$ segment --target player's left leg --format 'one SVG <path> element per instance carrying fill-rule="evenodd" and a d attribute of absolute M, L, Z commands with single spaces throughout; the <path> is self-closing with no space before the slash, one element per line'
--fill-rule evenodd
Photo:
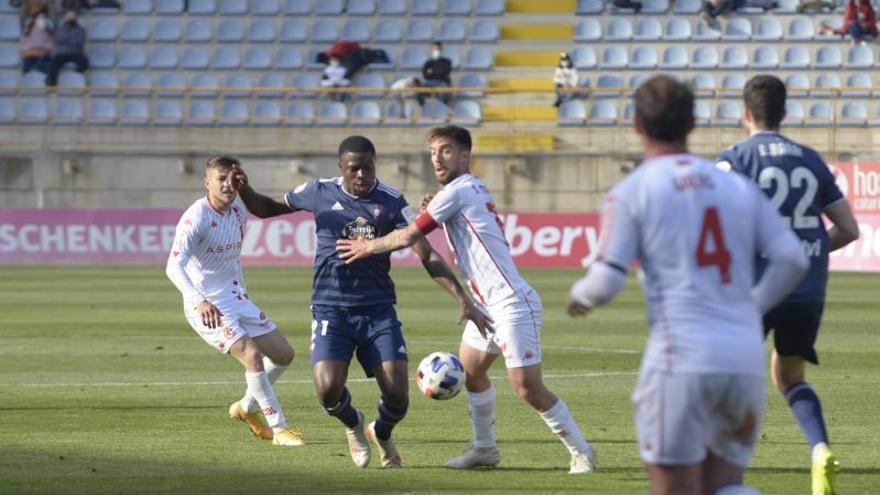
<path fill-rule="evenodd" d="M 367 435 L 377 447 L 381 457 L 383 467 L 390 468 L 397 468 L 402 467 L 401 458 L 394 443 L 391 438 L 393 427 L 405 418 L 408 408 L 408 380 L 407 361 L 401 360 L 389 360 L 381 363 L 373 372 L 381 392 L 381 396 L 378 406 L 378 418 L 367 426 Z"/>
<path fill-rule="evenodd" d="M 646 464 L 646 469 L 649 477 L 650 491 L 650 495 L 701 495 L 704 493 L 701 489 L 701 465 L 672 465 Z"/>
<path fill-rule="evenodd" d="M 294 357 L 294 351 L 282 333 L 276 329 L 266 334 L 251 338 L 263 354 L 263 367 L 270 382 L 274 386 L 275 383 L 291 364 Z M 259 412 L 259 406 L 255 398 L 246 391 L 244 395 L 238 403 L 240 408 L 248 413 Z"/>

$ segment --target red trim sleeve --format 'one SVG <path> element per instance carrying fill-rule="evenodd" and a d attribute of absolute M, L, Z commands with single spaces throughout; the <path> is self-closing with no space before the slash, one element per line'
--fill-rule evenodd
<path fill-rule="evenodd" d="M 418 215 L 414 221 L 414 223 L 419 229 L 423 235 L 427 235 L 438 227 L 438 225 L 431 215 L 427 212 L 423 212 Z"/>

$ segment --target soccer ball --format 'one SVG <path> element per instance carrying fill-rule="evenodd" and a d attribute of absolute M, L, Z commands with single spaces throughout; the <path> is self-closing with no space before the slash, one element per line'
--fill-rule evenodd
<path fill-rule="evenodd" d="M 421 361 L 418 367 L 416 377 L 417 385 L 422 393 L 429 398 L 437 400 L 445 400 L 453 398 L 461 391 L 465 377 L 464 367 L 458 357 L 451 353 L 441 351 L 430 354 Z"/>

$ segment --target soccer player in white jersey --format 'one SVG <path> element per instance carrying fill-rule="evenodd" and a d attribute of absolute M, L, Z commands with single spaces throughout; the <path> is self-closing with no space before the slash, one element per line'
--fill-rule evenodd
<path fill-rule="evenodd" d="M 214 156 L 207 161 L 204 180 L 207 195 L 193 203 L 183 214 L 176 228 L 175 240 L 167 261 L 166 274 L 183 296 L 184 313 L 188 322 L 201 338 L 220 352 L 230 354 L 244 366 L 247 387 L 243 398 L 229 406 L 230 418 L 245 422 L 256 437 L 272 441 L 274 445 L 295 446 L 304 445 L 302 435 L 287 423 L 272 386 L 293 360 L 294 350 L 275 325 L 249 298 L 243 277 L 240 255 L 247 219 L 246 212 L 234 204 L 237 194 L 228 179 L 234 167 L 241 165 L 237 159 L 226 156 Z"/>
<path fill-rule="evenodd" d="M 411 225 L 374 240 L 339 240 L 336 245 L 347 264 L 374 255 L 404 248 L 414 244 L 441 224 L 458 266 L 466 280 L 481 310 L 489 314 L 494 322 L 494 332 L 483 334 L 471 321 L 465 327 L 459 352 L 466 371 L 466 384 L 474 440 L 465 452 L 447 463 L 448 468 L 459 469 L 497 465 L 501 460 L 494 433 L 496 394 L 488 375 L 488 370 L 499 355 L 503 356 L 511 383 L 519 396 L 534 408 L 571 454 L 570 474 L 590 473 L 596 464 L 593 449 L 583 436 L 564 402 L 547 389 L 542 380 L 540 334 L 542 323 L 542 304 L 539 296 L 520 276 L 513 261 L 493 199 L 486 186 L 470 173 L 471 137 L 468 130 L 457 126 L 433 128 L 428 135 L 435 177 L 443 187 L 430 201 Z"/>
<path fill-rule="evenodd" d="M 650 336 L 642 362 L 638 385 L 632 397 L 640 455 L 647 466 L 652 494 L 734 494 L 755 493 L 742 485 L 743 472 L 749 464 L 765 410 L 766 392 L 761 315 L 793 289 L 809 267 L 801 245 L 760 190 L 745 178 L 718 170 L 713 164 L 688 153 L 686 139 L 694 124 L 694 96 L 688 85 L 663 75 L 651 78 L 636 90 L 634 127 L 643 144 L 644 162 L 610 191 L 604 203 L 600 251 L 588 274 L 571 288 L 568 312 L 574 316 L 586 314 L 593 306 L 606 304 L 622 289 L 630 263 L 637 259 L 643 272 L 642 283 L 648 305 Z M 768 271 L 757 285 L 753 284 L 755 258 L 760 252 L 768 258 Z"/>

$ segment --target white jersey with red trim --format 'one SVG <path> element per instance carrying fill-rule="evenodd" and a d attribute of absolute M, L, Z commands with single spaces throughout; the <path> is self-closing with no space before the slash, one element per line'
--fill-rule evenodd
<path fill-rule="evenodd" d="M 238 205 L 233 205 L 224 213 L 215 210 L 206 198 L 200 198 L 185 211 L 177 225 L 175 239 L 166 266 L 167 275 L 182 294 L 186 304 L 193 307 L 205 299 L 215 305 L 221 301 L 247 299 L 240 259 L 240 254 L 247 221 L 246 213 Z"/>
<path fill-rule="evenodd" d="M 487 306 L 495 305 L 513 298 L 521 298 L 532 289 L 522 278 L 517 270 L 503 232 L 501 222 L 496 212 L 493 199 L 486 186 L 472 174 L 463 174 L 448 184 L 436 194 L 423 213 L 414 221 L 425 235 L 439 225 L 443 225 L 447 241 L 455 257 L 455 261 L 476 299 Z"/>
<path fill-rule="evenodd" d="M 715 372 L 763 375 L 765 370 L 761 316 L 751 294 L 756 256 L 787 230 L 773 207 L 756 187 L 744 178 L 718 170 L 712 163 L 691 155 L 682 154 L 656 157 L 646 161 L 609 192 L 605 202 L 598 260 L 624 272 L 635 258 L 641 263 L 643 288 L 646 295 L 651 335 L 643 360 L 643 368 L 655 368 L 670 372 Z"/>

